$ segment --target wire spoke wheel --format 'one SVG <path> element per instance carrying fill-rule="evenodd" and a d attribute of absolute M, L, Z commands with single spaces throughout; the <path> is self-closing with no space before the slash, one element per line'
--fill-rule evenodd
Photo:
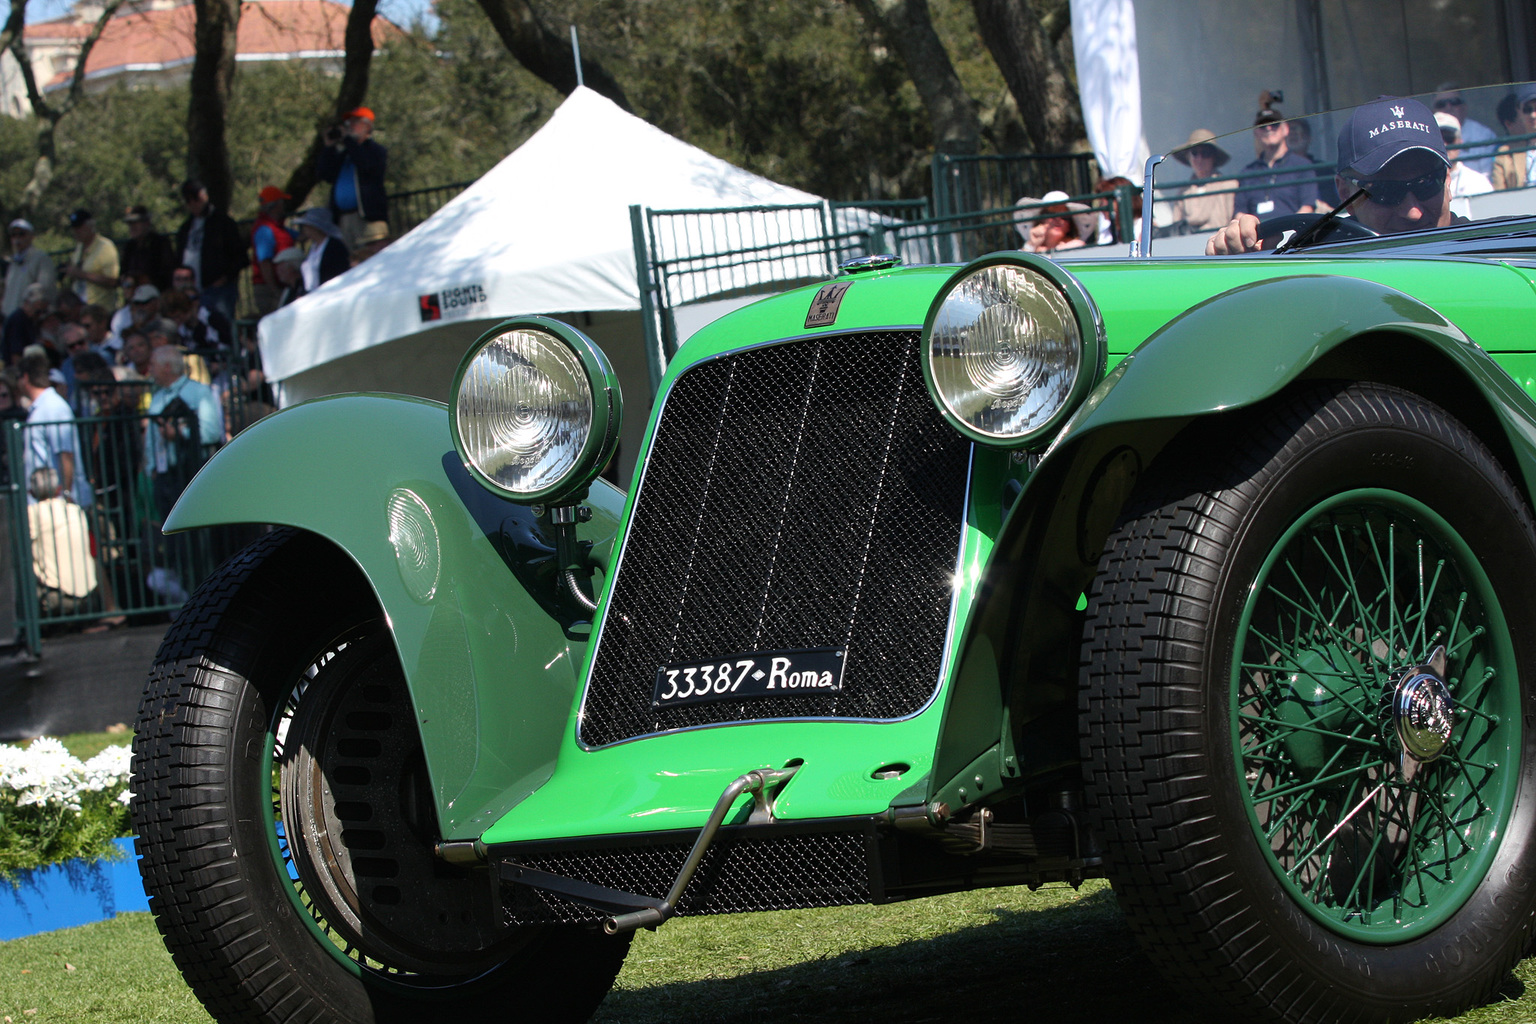
<path fill-rule="evenodd" d="M 1395 1021 L 1455 1015 L 1496 992 L 1529 944 L 1536 921 L 1536 737 L 1532 728 L 1536 634 L 1513 628 L 1511 618 L 1536 605 L 1536 528 L 1525 498 L 1481 440 L 1447 412 L 1413 393 L 1371 383 L 1313 382 L 1176 440 L 1148 470 L 1106 544 L 1087 602 L 1080 697 L 1085 793 L 1127 921 L 1154 960 L 1193 994 L 1225 1012 L 1284 1022 Z"/>
<path fill-rule="evenodd" d="M 1251 824 L 1278 877 L 1301 905 L 1330 928 L 1363 941 L 1399 941 L 1434 928 L 1457 910 L 1481 882 L 1510 814 L 1517 775 L 1521 723 L 1519 681 L 1506 624 L 1485 572 L 1460 537 L 1435 512 L 1402 494 L 1357 490 L 1330 499 L 1304 514 L 1276 546 L 1254 582 L 1240 628 L 1242 644 L 1232 673 L 1233 745 Z M 1425 752 L 1403 734 L 1430 719 L 1450 735 Z M 1422 684 L 1404 709 L 1403 685 L 1427 675 L 1444 684 L 1432 697 Z M 1443 651 L 1444 670 L 1423 672 L 1437 651 Z"/>
<path fill-rule="evenodd" d="M 426 768 L 405 685 L 391 647 L 375 622 L 340 637 L 306 666 L 280 707 L 268 739 L 272 766 L 271 829 L 281 874 L 290 879 L 293 903 L 347 967 L 383 976 L 403 985 L 428 986 L 445 979 L 456 982 L 494 968 L 536 937 L 527 929 L 512 931 L 501 924 L 483 878 L 440 862 L 432 852 L 437 832 Z"/>

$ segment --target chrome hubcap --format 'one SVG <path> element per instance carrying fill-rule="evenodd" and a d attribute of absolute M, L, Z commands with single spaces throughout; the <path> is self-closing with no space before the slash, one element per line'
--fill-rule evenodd
<path fill-rule="evenodd" d="M 1428 663 L 1403 670 L 1391 693 L 1391 722 L 1401 746 L 1402 770 L 1405 777 L 1411 777 L 1419 767 L 1438 758 L 1448 746 L 1455 726 L 1454 701 L 1444 679 L 1446 656 L 1443 645 L 1431 652 Z"/>

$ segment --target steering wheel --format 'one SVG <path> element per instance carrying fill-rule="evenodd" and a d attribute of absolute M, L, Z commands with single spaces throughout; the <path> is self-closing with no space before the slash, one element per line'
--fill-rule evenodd
<path fill-rule="evenodd" d="M 1275 245 L 1263 245 L 1264 240 L 1273 240 L 1276 245 L 1287 231 L 1302 232 L 1326 214 L 1314 213 L 1292 213 L 1261 220 L 1257 226 L 1257 233 L 1263 249 L 1273 248 Z M 1375 237 L 1379 234 L 1353 218 L 1342 217 L 1334 220 L 1318 237 L 1312 239 L 1311 243 Z"/>

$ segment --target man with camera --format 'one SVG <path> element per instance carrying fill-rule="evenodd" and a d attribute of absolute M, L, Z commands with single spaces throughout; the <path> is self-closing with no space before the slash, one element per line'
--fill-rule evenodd
<path fill-rule="evenodd" d="M 367 238 L 378 235 L 380 228 L 387 233 L 387 200 L 384 185 L 387 156 L 387 149 L 372 139 L 375 118 L 370 108 L 358 107 L 347 114 L 340 124 L 327 129 L 324 139 L 326 144 L 318 157 L 316 170 L 319 178 L 332 184 L 330 208 L 333 219 L 341 229 L 349 250 L 357 251 Z"/>

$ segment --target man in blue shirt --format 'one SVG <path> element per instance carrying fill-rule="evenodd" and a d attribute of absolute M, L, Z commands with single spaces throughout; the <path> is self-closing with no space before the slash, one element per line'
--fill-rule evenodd
<path fill-rule="evenodd" d="M 153 480 L 156 508 L 163 521 L 202 460 L 203 450 L 223 440 L 223 421 L 220 406 L 211 389 L 188 376 L 184 354 L 172 345 L 163 345 L 153 350 L 148 372 L 156 387 L 150 399 L 144 437 L 145 465 Z"/>
<path fill-rule="evenodd" d="M 387 158 L 387 149 L 371 138 L 374 127 L 374 115 L 370 108 L 359 107 L 347 114 L 340 126 L 334 126 L 326 132 L 324 146 L 317 160 L 317 177 L 333 184 L 330 207 L 333 219 L 341 229 L 349 250 L 357 250 L 370 233 L 369 224 L 380 225 L 387 233 L 387 204 L 384 182 Z"/>
<path fill-rule="evenodd" d="M 1288 149 L 1289 125 L 1283 121 L 1280 111 L 1267 107 L 1258 112 L 1254 129 L 1258 158 L 1244 167 L 1244 172 L 1272 171 L 1267 175 L 1241 178 L 1239 183 L 1243 190 L 1237 193 L 1234 212 L 1251 214 L 1263 220 L 1288 214 L 1314 212 L 1318 204 L 1318 188 L 1305 157 Z"/>

